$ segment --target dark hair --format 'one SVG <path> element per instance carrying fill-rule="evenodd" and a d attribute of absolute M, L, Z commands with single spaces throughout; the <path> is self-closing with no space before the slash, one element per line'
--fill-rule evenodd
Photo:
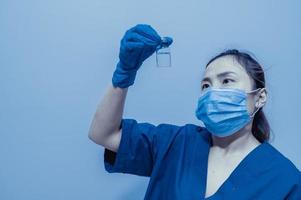
<path fill-rule="evenodd" d="M 229 55 L 233 56 L 238 63 L 244 67 L 249 75 L 255 82 L 255 88 L 252 89 L 263 88 L 265 87 L 265 78 L 263 69 L 261 65 L 253 58 L 247 53 L 245 52 L 241 52 L 235 49 L 231 49 L 223 52 L 214 57 L 207 63 L 206 68 L 207 68 L 210 63 L 219 58 L 225 56 Z M 252 133 L 259 142 L 269 141 L 270 139 L 270 127 L 266 117 L 261 107 L 256 114 L 255 114 L 252 126 Z"/>

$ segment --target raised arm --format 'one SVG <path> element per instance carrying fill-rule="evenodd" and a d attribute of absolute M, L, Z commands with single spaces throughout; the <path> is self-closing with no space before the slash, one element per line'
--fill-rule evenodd
<path fill-rule="evenodd" d="M 149 25 L 139 24 L 128 30 L 123 37 L 120 43 L 119 61 L 113 74 L 112 83 L 108 88 L 106 92 L 98 106 L 89 130 L 89 138 L 96 143 L 101 145 L 110 150 L 117 152 L 119 145 L 122 131 L 119 129 L 121 121 L 128 87 L 134 84 L 137 71 L 145 60 L 155 52 L 157 48 L 161 46 L 163 42 L 165 43 L 154 29 Z M 173 40 L 168 40 L 167 47 L 171 44 Z"/>
<path fill-rule="evenodd" d="M 105 147 L 115 152 L 117 152 L 120 141 L 121 135 L 121 129 L 119 129 L 123 113 L 125 101 L 127 93 L 128 88 L 124 88 L 114 87 L 111 83 L 105 93 L 102 99 L 99 103 L 96 111 L 93 118 L 89 131 L 89 137 L 92 141 Z"/>

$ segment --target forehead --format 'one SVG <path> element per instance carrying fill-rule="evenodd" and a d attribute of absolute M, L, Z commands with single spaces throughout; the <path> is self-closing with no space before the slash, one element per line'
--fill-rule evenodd
<path fill-rule="evenodd" d="M 216 75 L 227 71 L 231 71 L 236 73 L 237 75 L 242 77 L 243 78 L 249 77 L 246 70 L 245 69 L 234 57 L 235 56 L 228 55 L 219 58 L 210 63 L 207 67 L 204 72 L 204 76 L 208 77 L 212 77 L 216 76 Z"/>

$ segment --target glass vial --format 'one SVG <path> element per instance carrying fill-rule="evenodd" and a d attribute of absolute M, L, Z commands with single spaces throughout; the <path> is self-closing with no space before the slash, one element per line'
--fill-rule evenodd
<path fill-rule="evenodd" d="M 165 44 L 166 39 L 163 37 L 162 39 L 163 41 L 161 45 L 157 48 L 156 53 L 156 61 L 157 67 L 171 67 L 171 56 L 170 47 Z"/>

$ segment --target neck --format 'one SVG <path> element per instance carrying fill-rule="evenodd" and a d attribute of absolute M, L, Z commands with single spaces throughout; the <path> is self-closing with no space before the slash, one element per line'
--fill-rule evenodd
<path fill-rule="evenodd" d="M 248 151 L 249 148 L 255 147 L 261 143 L 253 136 L 253 135 L 251 131 L 251 126 L 252 122 L 250 124 L 244 127 L 244 128 L 237 132 L 229 136 L 225 137 L 219 137 L 212 135 L 211 134 L 212 142 L 212 147 L 215 148 L 219 149 L 225 153 L 225 154 L 232 153 L 240 153 L 245 150 Z"/>

